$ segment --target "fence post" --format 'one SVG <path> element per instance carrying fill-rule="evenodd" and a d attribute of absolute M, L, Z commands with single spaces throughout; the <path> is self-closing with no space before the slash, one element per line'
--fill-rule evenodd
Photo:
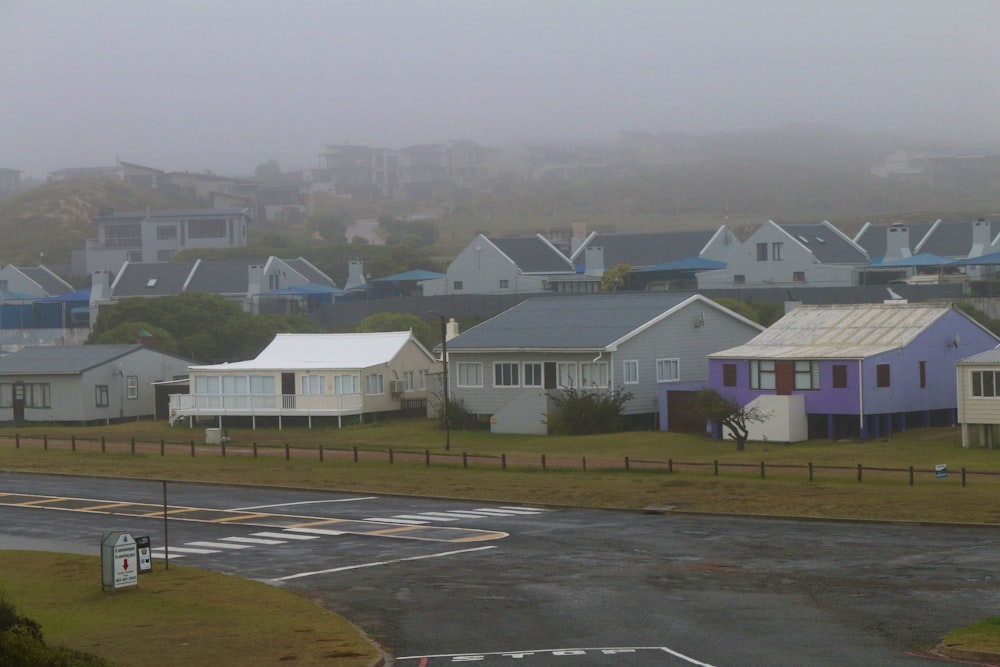
<path fill-rule="evenodd" d="M 106 443 L 105 436 L 101 436 L 101 451 L 103 454 L 106 450 Z"/>
<path fill-rule="evenodd" d="M 43 435 L 43 450 L 48 450 L 48 440 L 47 435 Z"/>
<path fill-rule="evenodd" d="M 324 449 L 322 444 L 320 444 L 319 447 L 319 461 L 322 463 L 324 460 Z"/>
<path fill-rule="evenodd" d="M 541 463 L 543 471 L 546 470 L 546 455 L 542 453 L 541 458 Z"/>
<path fill-rule="evenodd" d="M 586 456 L 582 457 L 582 468 L 583 472 L 584 472 L 588 471 L 587 470 Z"/>
<path fill-rule="evenodd" d="M 914 466 L 910 465 L 909 468 L 909 485 L 912 486 L 914 485 Z"/>
<path fill-rule="evenodd" d="M 394 453 L 393 448 L 389 448 L 388 453 L 389 459 L 389 463 L 392 464 L 394 463 Z"/>
<path fill-rule="evenodd" d="M 15 448 L 19 450 L 20 446 L 19 434 L 15 434 Z"/>
<path fill-rule="evenodd" d="M 75 452 L 76 450 L 76 446 L 75 435 L 71 435 L 71 451 Z"/>
<path fill-rule="evenodd" d="M 813 462 L 809 461 L 811 462 L 808 462 L 808 478 L 810 482 L 812 482 L 814 478 L 813 466 Z"/>
<path fill-rule="evenodd" d="M 763 460 L 760 464 L 760 475 L 761 479 L 765 479 L 765 463 Z"/>
<path fill-rule="evenodd" d="M 353 450 L 353 457 L 354 463 L 358 463 L 358 447 L 354 445 Z"/>
<path fill-rule="evenodd" d="M 862 481 L 862 474 L 863 467 L 862 469 L 862 464 L 859 463 L 857 466 L 857 480 L 860 484 Z"/>
<path fill-rule="evenodd" d="M 226 443 L 224 439 L 222 439 L 221 444 L 221 451 L 222 457 L 226 457 Z"/>
<path fill-rule="evenodd" d="M 285 443 L 285 460 L 288 461 L 290 460 L 290 447 L 288 443 Z"/>
<path fill-rule="evenodd" d="M 164 439 L 160 438 L 160 453 L 161 457 L 164 456 L 165 452 L 165 444 Z"/>
<path fill-rule="evenodd" d="M 718 477 L 719 473 L 719 463 L 717 459 L 713 461 L 714 471 L 714 476 Z"/>
<path fill-rule="evenodd" d="M 133 436 L 130 440 L 130 453 L 133 457 L 135 454 L 135 439 Z"/>
<path fill-rule="evenodd" d="M 253 457 L 256 459 L 258 455 L 258 449 L 257 444 L 258 443 L 254 442 L 252 443 Z"/>
<path fill-rule="evenodd" d="M 501 457 L 501 462 L 502 470 L 506 470 L 507 465 L 506 458 L 506 454 L 502 452 Z"/>
<path fill-rule="evenodd" d="M 463 451 L 462 456 L 463 464 L 463 468 L 468 468 L 467 453 Z"/>
<path fill-rule="evenodd" d="M 630 467 L 630 461 L 628 456 L 626 456 L 624 460 L 625 466 L 625 471 L 629 473 Z"/>
<path fill-rule="evenodd" d="M 190 453 L 191 457 L 195 457 L 195 441 L 191 439 L 190 444 Z"/>
<path fill-rule="evenodd" d="M 425 449 L 425 466 L 428 467 L 430 466 L 430 454 L 429 449 Z"/>
<path fill-rule="evenodd" d="M 673 459 L 669 457 L 668 462 L 668 473 L 673 473 L 674 471 L 673 463 Z"/>
<path fill-rule="evenodd" d="M 965 488 L 966 486 L 966 468 L 963 467 L 961 470 L 961 475 L 962 487 Z"/>

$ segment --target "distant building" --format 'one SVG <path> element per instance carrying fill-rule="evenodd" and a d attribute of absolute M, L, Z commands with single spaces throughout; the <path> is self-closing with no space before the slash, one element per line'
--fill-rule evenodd
<path fill-rule="evenodd" d="M 20 174 L 23 173 L 19 170 L 8 168 L 0 168 L 0 199 L 16 194 L 20 188 Z"/>

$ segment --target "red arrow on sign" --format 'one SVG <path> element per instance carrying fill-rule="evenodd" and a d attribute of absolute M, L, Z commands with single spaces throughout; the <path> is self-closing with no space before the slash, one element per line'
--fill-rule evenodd
<path fill-rule="evenodd" d="M 123 569 L 126 570 L 127 570 L 129 566 L 127 557 L 124 559 L 123 560 Z"/>

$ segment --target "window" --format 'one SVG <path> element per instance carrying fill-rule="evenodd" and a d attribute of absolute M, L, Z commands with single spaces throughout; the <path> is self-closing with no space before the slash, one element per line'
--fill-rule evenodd
<path fill-rule="evenodd" d="M 750 387 L 753 389 L 772 390 L 776 388 L 775 377 L 775 362 L 772 360 L 750 360 Z"/>
<path fill-rule="evenodd" d="M 805 271 L 793 271 L 793 282 L 798 282 L 802 283 L 806 282 Z"/>
<path fill-rule="evenodd" d="M 135 400 L 139 398 L 138 376 L 128 376 L 126 379 L 126 398 L 129 400 Z"/>
<path fill-rule="evenodd" d="M 235 394 L 242 395 L 247 394 L 247 384 L 248 376 L 227 375 L 222 377 L 222 394 L 233 395 Z"/>
<path fill-rule="evenodd" d="M 794 361 L 794 389 L 799 390 L 816 390 L 820 388 L 819 377 L 819 366 L 818 362 L 808 361 Z"/>
<path fill-rule="evenodd" d="M 460 387 L 483 387 L 483 379 L 482 364 L 477 362 L 459 362 L 457 365 L 457 385 Z"/>
<path fill-rule="evenodd" d="M 1000 372 L 994 371 L 972 371 L 972 396 L 982 398 L 995 398 L 1000 397 L 1000 391 L 997 390 L 1000 388 Z"/>
<path fill-rule="evenodd" d="M 744 274 L 735 274 L 733 278 L 735 284 L 741 285 L 746 283 L 746 278 Z"/>
<path fill-rule="evenodd" d="M 847 379 L 847 365 L 843 364 L 836 364 L 832 366 L 832 387 L 834 388 L 843 389 L 848 387 Z"/>
<path fill-rule="evenodd" d="M 768 243 L 757 243 L 756 245 L 757 261 L 768 261 Z"/>
<path fill-rule="evenodd" d="M 463 289 L 463 281 L 457 280 L 458 281 L 453 281 L 453 290 L 458 291 L 464 290 Z"/>
<path fill-rule="evenodd" d="M 520 386 L 520 368 L 518 363 L 514 362 L 499 362 L 494 364 L 494 387 L 515 387 Z"/>
<path fill-rule="evenodd" d="M 325 378 L 320 375 L 302 375 L 300 379 L 301 387 L 301 393 L 304 395 L 318 395 L 325 394 Z"/>
<path fill-rule="evenodd" d="M 227 238 L 226 220 L 204 220 L 202 221 L 188 221 L 188 239 Z"/>
<path fill-rule="evenodd" d="M 200 395 L 220 394 L 220 380 L 219 376 L 203 376 L 199 375 L 194 377 L 194 393 Z"/>
<path fill-rule="evenodd" d="M 365 395 L 380 395 L 384 393 L 383 380 L 383 375 L 376 373 L 365 375 Z"/>
<path fill-rule="evenodd" d="M 13 406 L 12 389 L 12 385 L 8 383 L 0 384 L 0 408 L 10 408 Z"/>
<path fill-rule="evenodd" d="M 500 289 L 509 289 L 509 280 L 505 279 L 499 281 L 499 285 Z"/>
<path fill-rule="evenodd" d="M 783 243 L 781 242 L 774 242 L 771 246 L 772 261 L 780 261 L 784 258 L 782 257 Z"/>
<path fill-rule="evenodd" d="M 888 388 L 891 384 L 890 364 L 878 364 L 876 367 L 876 386 L 880 388 Z"/>
<path fill-rule="evenodd" d="M 414 387 L 414 375 L 413 371 L 404 371 L 403 373 L 404 391 L 413 391 Z"/>
<path fill-rule="evenodd" d="M 578 383 L 577 364 L 572 362 L 557 362 L 557 386 L 561 388 L 572 387 L 577 387 Z"/>
<path fill-rule="evenodd" d="M 109 407 L 109 389 L 108 385 L 95 385 L 95 403 L 96 407 Z"/>
<path fill-rule="evenodd" d="M 249 393 L 256 395 L 275 395 L 275 380 L 274 376 L 267 376 L 253 375 L 249 377 Z"/>
<path fill-rule="evenodd" d="M 580 364 L 580 388 L 601 388 L 609 386 L 608 369 L 606 362 L 588 363 L 585 362 Z"/>
<path fill-rule="evenodd" d="M 141 248 L 141 226 L 138 224 L 117 224 L 113 225 L 109 224 L 104 226 L 104 245 L 109 248 Z"/>
<path fill-rule="evenodd" d="M 419 384 L 418 388 L 423 391 L 427 386 L 426 382 L 427 374 L 427 369 L 420 369 L 418 376 L 419 380 Z"/>
<path fill-rule="evenodd" d="M 523 368 L 524 379 L 523 386 L 539 387 L 543 387 L 543 365 L 540 363 L 524 363 Z"/>
<path fill-rule="evenodd" d="M 722 365 L 723 379 L 723 386 L 730 387 L 735 387 L 737 384 L 737 367 L 735 363 L 726 363 Z"/>
<path fill-rule="evenodd" d="M 921 360 L 919 363 L 919 384 L 920 388 L 926 388 L 926 361 Z"/>
<path fill-rule="evenodd" d="M 173 225 L 158 225 L 157 227 L 156 234 L 157 240 L 173 240 L 177 238 L 177 228 Z"/>
<path fill-rule="evenodd" d="M 657 382 L 670 382 L 679 380 L 679 359 L 675 358 L 669 359 L 659 359 L 656 361 L 657 375 Z"/>
<path fill-rule="evenodd" d="M 0 280 L 0 291 L 8 291 L 9 287 L 9 281 L 5 279 L 4 280 Z"/>
<path fill-rule="evenodd" d="M 626 384 L 634 384 L 638 383 L 638 360 L 626 360 L 623 364 L 623 382 Z"/>
<path fill-rule="evenodd" d="M 50 397 L 50 385 L 47 383 L 26 383 L 23 385 L 24 391 L 24 404 L 26 408 L 51 408 Z M 13 385 L 7 385 L 9 388 Z"/>
<path fill-rule="evenodd" d="M 335 375 L 333 379 L 334 394 L 341 395 L 360 394 L 360 383 L 359 376 L 354 374 L 343 374 L 341 375 Z"/>

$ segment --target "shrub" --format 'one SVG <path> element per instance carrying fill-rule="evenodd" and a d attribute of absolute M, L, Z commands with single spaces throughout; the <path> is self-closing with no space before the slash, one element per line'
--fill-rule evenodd
<path fill-rule="evenodd" d="M 623 430 L 624 420 L 624 404 L 634 396 L 620 387 L 609 391 L 585 391 L 570 387 L 563 390 L 562 395 L 554 398 L 555 408 L 552 412 L 543 415 L 551 433 L 563 435 L 574 435 L 617 432 Z"/>

